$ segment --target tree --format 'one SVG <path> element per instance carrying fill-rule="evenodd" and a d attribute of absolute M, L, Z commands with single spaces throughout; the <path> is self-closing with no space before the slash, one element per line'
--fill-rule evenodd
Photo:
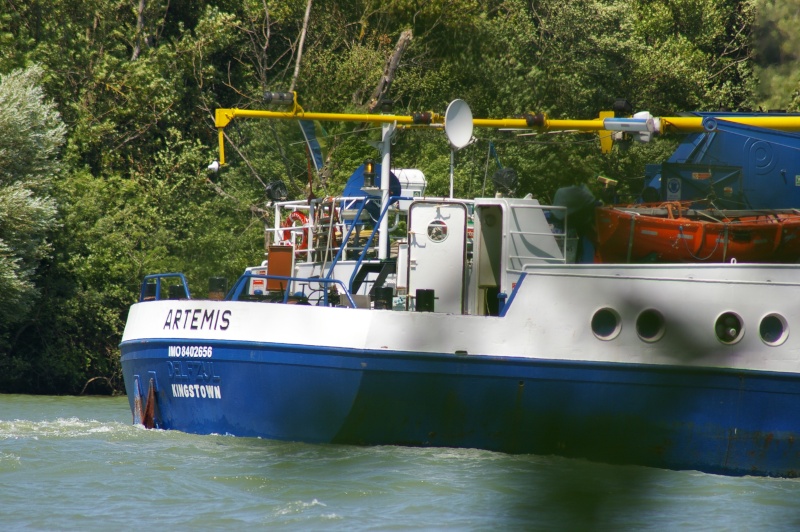
<path fill-rule="evenodd" d="M 54 177 L 60 169 L 58 158 L 60 148 L 64 142 L 66 130 L 53 103 L 46 100 L 40 84 L 43 71 L 38 65 L 22 70 L 16 70 L 5 76 L 0 76 L 0 128 L 4 133 L 0 138 L 0 291 L 3 295 L 0 299 L 0 353 L 5 352 L 11 327 L 25 319 L 40 294 L 34 279 L 42 261 L 50 255 L 51 249 L 48 234 L 56 225 L 56 205 L 49 195 Z"/>
<path fill-rule="evenodd" d="M 800 21 L 800 12 L 795 2 L 775 0 L 758 0 L 758 13 L 754 29 L 755 65 L 760 81 L 758 89 L 759 103 L 765 109 L 785 109 L 796 112 L 800 109 L 800 71 L 797 66 L 797 60 L 800 48 L 800 39 L 796 30 L 797 26 Z"/>

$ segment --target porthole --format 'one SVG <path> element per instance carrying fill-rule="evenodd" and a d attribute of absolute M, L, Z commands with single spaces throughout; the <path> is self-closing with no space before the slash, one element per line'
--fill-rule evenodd
<path fill-rule="evenodd" d="M 715 333 L 717 337 L 722 343 L 731 344 L 737 343 L 744 336 L 744 326 L 741 317 L 737 314 L 733 312 L 725 312 L 718 317 L 715 323 Z"/>
<path fill-rule="evenodd" d="M 448 227 L 446 223 L 442 220 L 434 220 L 429 223 L 427 230 L 428 238 L 433 242 L 442 242 L 447 239 L 448 233 Z"/>
<path fill-rule="evenodd" d="M 778 314 L 773 314 L 766 315 L 761 321 L 759 327 L 759 334 L 763 342 L 768 345 L 775 346 L 783 344 L 786 340 L 788 336 L 788 324 L 785 318 Z"/>
<path fill-rule="evenodd" d="M 596 311 L 593 316 L 591 322 L 592 331 L 596 337 L 602 340 L 610 340 L 617 337 L 621 329 L 621 322 L 619 314 L 614 310 L 610 308 L 603 308 Z"/>
<path fill-rule="evenodd" d="M 639 337 L 646 342 L 655 342 L 659 340 L 663 337 L 665 330 L 665 320 L 663 316 L 658 310 L 652 309 L 647 309 L 640 313 L 636 321 L 636 330 Z"/>

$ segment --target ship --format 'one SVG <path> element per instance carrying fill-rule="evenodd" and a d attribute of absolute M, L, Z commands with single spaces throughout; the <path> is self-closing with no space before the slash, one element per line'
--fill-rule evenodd
<path fill-rule="evenodd" d="M 470 142 L 473 127 L 563 128 L 609 135 L 632 128 L 634 136 L 654 133 L 654 119 L 602 117 L 586 121 L 551 121 L 542 115 L 497 120 L 475 119 L 463 100 L 453 101 L 445 114 L 363 115 L 305 113 L 293 98 L 291 111 L 217 110 L 221 160 L 224 165 L 223 129 L 235 118 L 373 121 L 382 127 L 379 164 L 366 164 L 350 180 L 360 195 L 274 202 L 275 222 L 268 230 L 267 260 L 246 269 L 231 287 L 197 300 L 180 272 L 153 273 L 144 278 L 138 300 L 131 306 L 120 346 L 123 375 L 134 422 L 158 429 L 326 444 L 458 447 L 579 458 L 593 461 L 725 474 L 794 477 L 800 472 L 800 417 L 793 415 L 800 405 L 800 275 L 797 265 L 770 263 L 576 263 L 566 207 L 502 195 L 469 199 L 426 196 L 422 172 L 391 167 L 391 143 L 402 124 L 444 130 L 454 151 Z M 684 127 L 701 128 L 705 117 L 690 123 Z"/>

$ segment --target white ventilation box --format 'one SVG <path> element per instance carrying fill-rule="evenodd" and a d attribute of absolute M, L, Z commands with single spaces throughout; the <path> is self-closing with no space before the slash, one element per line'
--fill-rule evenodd
<path fill-rule="evenodd" d="M 400 184 L 402 198 L 403 197 L 415 198 L 424 196 L 427 182 L 425 177 L 422 171 L 418 169 L 392 169 L 392 173 L 396 176 Z M 400 200 L 398 203 L 402 210 L 408 210 L 411 200 Z"/>

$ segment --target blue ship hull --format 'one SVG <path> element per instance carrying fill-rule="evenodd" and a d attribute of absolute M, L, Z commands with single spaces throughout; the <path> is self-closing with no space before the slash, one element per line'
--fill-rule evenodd
<path fill-rule="evenodd" d="M 800 380 L 779 373 L 670 366 L 559 361 L 450 354 L 426 354 L 228 342 L 202 343 L 213 348 L 213 359 L 167 357 L 168 346 L 188 345 L 185 340 L 123 342 L 122 366 L 132 410 L 135 398 L 146 396 L 151 377 L 156 391 L 156 422 L 158 427 L 202 434 L 213 433 L 319 443 L 464 447 L 514 453 L 554 454 L 617 464 L 634 464 L 675 469 L 694 469 L 709 473 L 795 477 L 800 469 L 800 417 L 789 415 L 800 403 Z"/>

